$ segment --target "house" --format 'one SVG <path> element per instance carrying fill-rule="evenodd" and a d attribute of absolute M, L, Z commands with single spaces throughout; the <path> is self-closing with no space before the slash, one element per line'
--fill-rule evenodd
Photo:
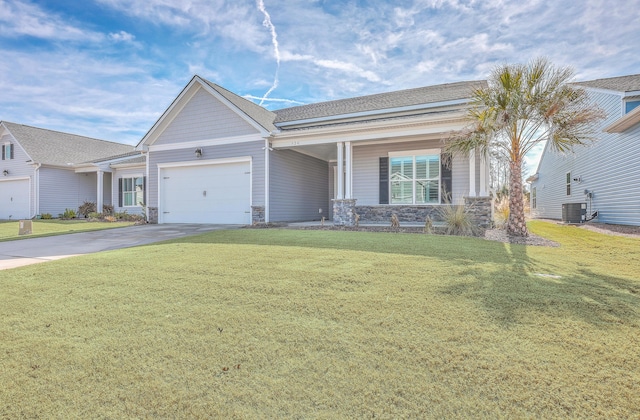
<path fill-rule="evenodd" d="M 435 210 L 448 200 L 478 209 L 479 224 L 489 224 L 488 163 L 478 154 L 450 159 L 443 155 L 443 142 L 451 131 L 466 126 L 465 111 L 472 88 L 484 82 L 463 82 L 398 91 L 312 104 L 270 111 L 198 76 L 194 76 L 136 147 L 147 156 L 147 202 L 150 222 L 163 223 L 215 223 L 246 224 L 258 222 L 287 222 L 331 219 L 338 225 L 354 224 L 354 212 L 360 216 L 360 222 L 388 222 L 393 213 L 403 222 L 424 223 L 427 216 L 434 216 Z"/>
<path fill-rule="evenodd" d="M 127 179 L 144 176 L 146 162 L 132 146 L 91 138 L 2 121 L 0 127 L 1 158 L 0 163 L 0 219 L 28 219 L 47 213 L 56 217 L 67 209 L 77 210 L 84 201 L 96 202 L 99 209 L 104 204 L 119 204 L 117 186 L 122 183 L 121 179 Z M 131 206 L 136 212 L 140 206 Z M 139 196 L 143 197 L 141 185 Z M 123 204 L 119 210 L 127 208 Z"/>
<path fill-rule="evenodd" d="M 567 209 L 578 208 L 578 221 L 584 221 L 595 217 L 597 221 L 604 223 L 630 225 L 640 225 L 640 74 L 575 83 L 584 88 L 598 105 L 605 111 L 606 117 L 597 128 L 597 141 L 586 147 L 575 147 L 572 153 L 564 155 L 555 152 L 546 146 L 535 174 L 527 180 L 531 183 L 531 214 L 538 218 L 562 219 L 564 204 L 566 220 L 569 215 Z"/>

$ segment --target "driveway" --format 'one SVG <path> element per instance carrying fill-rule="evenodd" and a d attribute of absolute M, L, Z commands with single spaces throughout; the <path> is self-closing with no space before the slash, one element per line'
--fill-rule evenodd
<path fill-rule="evenodd" d="M 0 242 L 0 270 L 12 268 L 74 256 L 130 247 L 199 234 L 215 230 L 238 228 L 239 225 L 168 224 L 147 224 L 128 227 L 78 233 L 38 238 L 24 239 L 4 242 Z"/>

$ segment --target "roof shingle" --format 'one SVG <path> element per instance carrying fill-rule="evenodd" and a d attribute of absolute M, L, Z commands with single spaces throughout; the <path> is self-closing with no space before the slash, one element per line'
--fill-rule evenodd
<path fill-rule="evenodd" d="M 610 78 L 606 78 L 574 83 L 577 85 L 588 87 L 611 90 L 621 92 L 640 91 L 640 74 L 636 74 L 634 75 L 629 75 Z"/>

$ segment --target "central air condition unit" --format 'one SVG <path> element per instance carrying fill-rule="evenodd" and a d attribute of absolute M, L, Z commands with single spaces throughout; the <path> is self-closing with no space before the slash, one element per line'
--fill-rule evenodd
<path fill-rule="evenodd" d="M 563 203 L 562 206 L 562 221 L 565 223 L 576 223 L 574 224 L 583 223 L 586 221 L 587 203 Z"/>

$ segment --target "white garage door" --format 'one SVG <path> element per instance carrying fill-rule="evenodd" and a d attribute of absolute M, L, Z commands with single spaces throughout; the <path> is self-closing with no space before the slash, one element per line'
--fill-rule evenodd
<path fill-rule="evenodd" d="M 162 168 L 160 172 L 160 188 L 159 223 L 209 223 L 232 224 L 249 224 L 251 220 L 250 197 L 250 162 L 234 162 L 234 163 Z"/>
<path fill-rule="evenodd" d="M 22 180 L 0 181 L 0 219 L 26 219 L 30 218 L 29 191 L 29 179 Z"/>

